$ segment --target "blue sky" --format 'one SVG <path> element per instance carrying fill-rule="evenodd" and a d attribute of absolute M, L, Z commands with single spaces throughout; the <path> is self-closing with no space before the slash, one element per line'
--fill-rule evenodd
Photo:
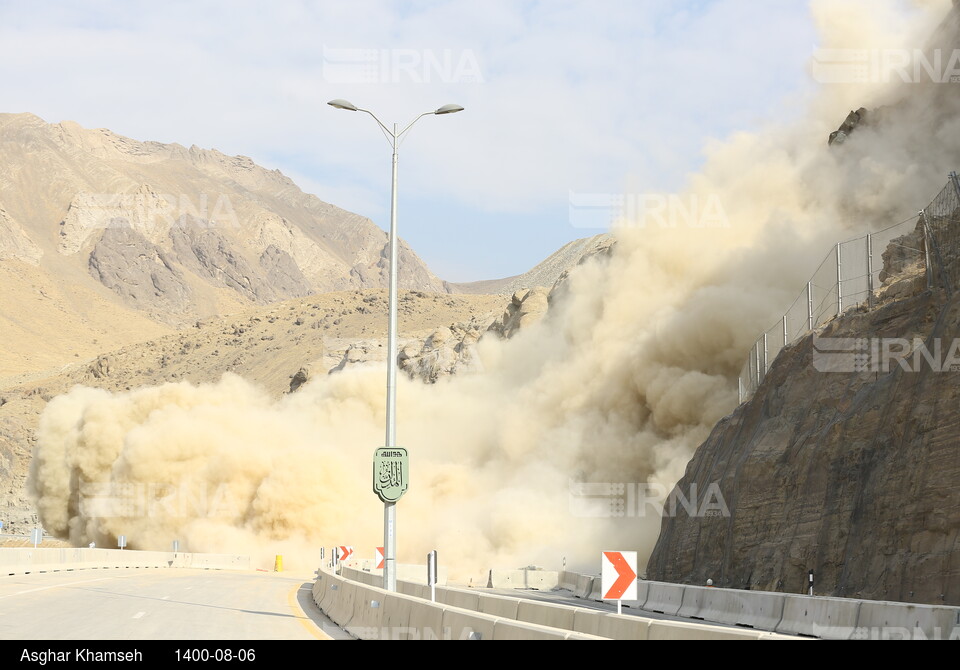
<path fill-rule="evenodd" d="M 462 114 L 421 119 L 400 150 L 399 232 L 443 279 L 468 281 L 520 274 L 567 242 L 603 231 L 573 227 L 568 211 L 571 193 L 622 193 L 629 182 L 634 190 L 675 192 L 701 163 L 703 142 L 800 114 L 814 85 L 807 70 L 818 39 L 805 0 L 594 0 L 590 2 L 479 0 L 312 2 L 30 2 L 0 0 L 0 112 L 32 112 L 53 123 L 70 119 L 89 127 L 105 127 L 136 139 L 191 144 L 249 156 L 292 177 L 306 191 L 389 226 L 390 149 L 371 118 L 327 107 L 329 99 L 345 98 L 376 113 L 384 122 L 406 123 L 420 113 L 453 101 L 467 108 Z"/>

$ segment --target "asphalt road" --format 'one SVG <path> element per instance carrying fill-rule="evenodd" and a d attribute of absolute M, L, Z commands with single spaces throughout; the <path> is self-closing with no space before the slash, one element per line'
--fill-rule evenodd
<path fill-rule="evenodd" d="M 303 574 L 176 569 L 102 569 L 0 577 L 0 639 L 17 640 L 245 640 L 351 639 L 321 613 L 313 601 L 311 591 L 314 576 Z"/>

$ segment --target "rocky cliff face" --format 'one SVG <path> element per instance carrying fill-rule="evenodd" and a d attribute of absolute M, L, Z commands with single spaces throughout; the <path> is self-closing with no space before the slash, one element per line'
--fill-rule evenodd
<path fill-rule="evenodd" d="M 809 569 L 816 571 L 816 594 L 912 602 L 960 604 L 960 419 L 960 296 L 929 289 L 921 266 L 903 262 L 893 247 L 884 257 L 883 287 L 874 310 L 853 309 L 782 351 L 753 399 L 718 424 L 691 461 L 676 490 L 690 499 L 693 485 L 702 493 L 716 483 L 729 514 L 697 515 L 696 506 L 677 505 L 674 516 L 664 516 L 660 538 L 646 570 L 650 579 L 701 584 L 711 578 L 717 586 L 803 593 Z"/>

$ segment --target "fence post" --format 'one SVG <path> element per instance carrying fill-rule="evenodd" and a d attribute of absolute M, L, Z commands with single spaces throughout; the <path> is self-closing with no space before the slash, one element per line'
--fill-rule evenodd
<path fill-rule="evenodd" d="M 960 199 L 960 178 L 958 178 L 958 174 L 954 171 L 949 174 L 950 179 L 954 186 L 958 199 Z"/>
<path fill-rule="evenodd" d="M 868 309 L 873 309 L 874 305 L 874 290 L 873 267 L 873 255 L 872 234 L 868 232 L 866 239 L 868 289 Z"/>
<path fill-rule="evenodd" d="M 838 243 L 836 248 L 837 262 L 837 293 L 838 301 L 837 316 L 840 316 L 843 310 L 842 272 L 841 243 Z"/>
<path fill-rule="evenodd" d="M 814 329 L 813 300 L 812 289 L 812 282 L 808 282 L 807 287 L 808 309 L 808 330 L 812 332 Z"/>
<path fill-rule="evenodd" d="M 741 405 L 743 404 L 743 395 L 744 397 L 743 388 L 743 382 L 742 377 L 738 377 L 738 404 Z"/>
<path fill-rule="evenodd" d="M 769 369 L 768 352 L 768 335 L 766 332 L 763 337 L 763 342 L 764 350 L 763 354 L 764 374 L 764 379 L 766 374 Z"/>
<path fill-rule="evenodd" d="M 788 324 L 787 315 L 784 315 L 783 320 L 783 345 L 785 348 L 788 344 Z"/>
<path fill-rule="evenodd" d="M 759 342 L 755 344 L 755 354 L 757 374 L 757 380 L 756 378 L 757 387 L 758 389 L 762 381 L 760 363 Z"/>
<path fill-rule="evenodd" d="M 935 255 L 940 281 L 947 294 L 947 298 L 952 298 L 953 291 L 951 279 L 947 273 L 945 264 L 937 241 L 933 234 L 932 230 L 926 224 L 925 209 L 924 212 L 924 221 L 926 233 L 929 242 L 928 247 L 932 247 L 932 253 Z"/>
<path fill-rule="evenodd" d="M 931 255 L 930 251 L 931 243 L 931 235 L 926 221 L 925 210 L 921 210 L 919 215 L 922 223 L 924 240 L 925 260 L 927 279 L 927 285 L 928 289 L 932 289 L 934 284 L 933 279 L 933 269 L 931 261 Z"/>

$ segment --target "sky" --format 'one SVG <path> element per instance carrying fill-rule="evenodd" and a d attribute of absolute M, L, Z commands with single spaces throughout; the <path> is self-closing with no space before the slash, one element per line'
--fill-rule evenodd
<path fill-rule="evenodd" d="M 399 149 L 399 233 L 441 278 L 451 281 L 471 281 L 516 275 L 526 271 L 566 243 L 605 231 L 571 214 L 571 204 L 584 194 L 675 193 L 702 164 L 705 143 L 800 114 L 816 86 L 809 69 L 818 39 L 806 0 L 545 0 L 305 1 L 109 1 L 91 2 L 0 0 L 0 112 L 31 112 L 50 122 L 73 120 L 86 127 L 103 128 L 137 139 L 193 145 L 251 158 L 294 179 L 302 189 L 389 228 L 391 148 L 371 117 L 328 107 L 327 102 L 340 97 L 375 113 L 384 123 L 405 125 L 418 115 L 448 103 L 463 105 L 464 113 L 420 118 Z M 849 110 L 837 110 L 837 126 Z"/>

